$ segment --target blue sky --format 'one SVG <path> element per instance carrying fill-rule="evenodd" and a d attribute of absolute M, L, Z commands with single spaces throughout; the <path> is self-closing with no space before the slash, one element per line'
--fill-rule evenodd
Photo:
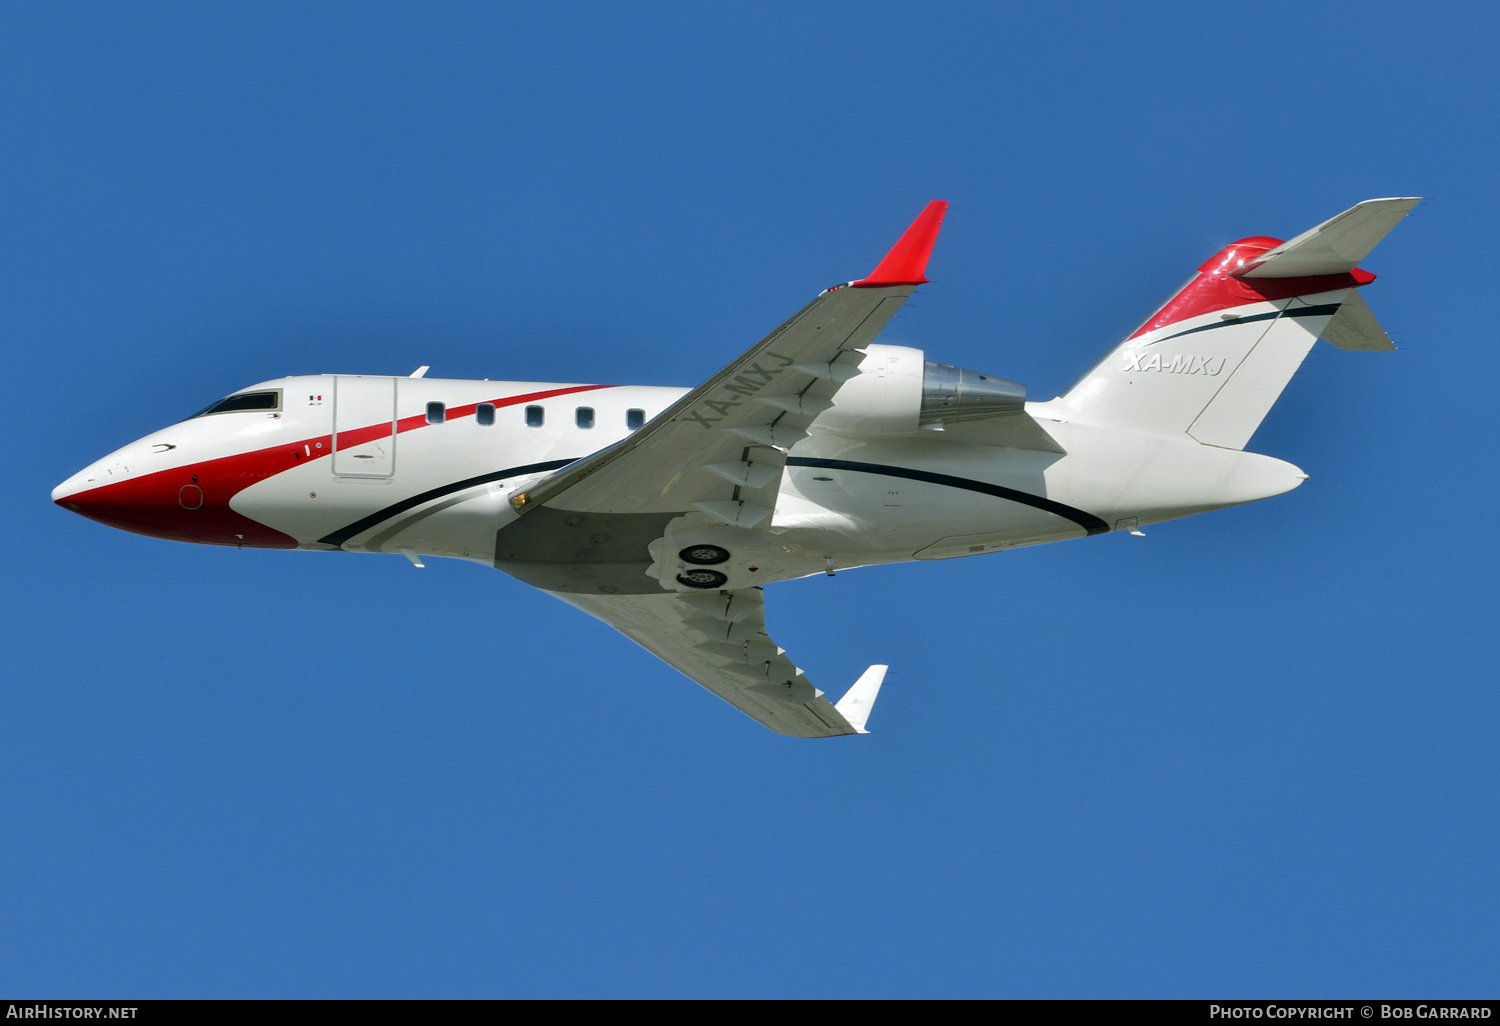
<path fill-rule="evenodd" d="M 1494 537 L 1497 347 L 1493 317 L 1500 19 L 1484 5 L 796 5 L 9 5 L 0 14 L 0 308 L 13 409 L 0 594 L 0 993 L 74 996 L 1476 996 L 1496 993 L 1500 924 Z M 870 569 L 768 588 L 771 630 L 815 682 L 837 695 L 871 661 L 893 665 L 868 738 L 796 743 L 762 730 L 601 625 L 497 572 L 467 564 L 184 546 L 113 531 L 51 506 L 50 487 L 102 454 L 250 382 L 332 371 L 692 386 L 832 283 L 866 273 L 929 198 L 953 203 L 924 288 L 886 333 L 939 359 L 1024 382 L 1038 399 L 1059 393 L 1221 245 L 1245 235 L 1292 236 L 1365 197 L 1428 196 L 1365 264 L 1382 277 L 1364 293 L 1400 352 L 1315 350 L 1250 447 L 1299 464 L 1312 479 L 1294 494 L 1149 530 L 966 560 Z"/>

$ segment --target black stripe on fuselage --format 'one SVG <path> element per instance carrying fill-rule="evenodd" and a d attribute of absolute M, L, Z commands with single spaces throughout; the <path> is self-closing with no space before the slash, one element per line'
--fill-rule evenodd
<path fill-rule="evenodd" d="M 990 483 L 914 469 L 842 460 L 805 457 L 788 457 L 786 465 L 840 470 L 900 478 L 947 486 L 994 496 L 1037 508 L 1072 521 L 1092 535 L 1110 532 L 1109 524 L 1094 515 L 1048 498 Z M 575 461 L 568 459 L 516 467 L 467 479 L 423 492 L 386 507 L 320 539 L 321 543 L 340 546 L 353 537 L 377 526 L 383 522 L 430 501 L 479 485 L 509 478 L 559 469 Z"/>
<path fill-rule="evenodd" d="M 435 499 L 479 485 L 510 478 L 559 469 L 572 463 L 575 459 L 563 459 L 511 468 L 490 473 L 431 489 L 395 503 L 365 517 L 320 539 L 319 542 L 341 547 L 349 539 L 378 525 L 382 522 Z"/>
<path fill-rule="evenodd" d="M 1231 320 L 1224 320 L 1175 333 L 1152 341 L 1148 346 L 1190 334 L 1230 327 L 1239 324 L 1275 319 L 1284 316 L 1296 318 L 1335 314 L 1341 304 L 1324 304 L 1324 305 L 1300 307 L 1235 318 Z"/>
<path fill-rule="evenodd" d="M 967 490 L 994 496 L 1030 506 L 1070 520 L 1084 529 L 1090 535 L 1108 533 L 1110 528 L 1107 522 L 1089 513 L 1050 499 L 1003 486 L 954 476 L 907 468 L 842 460 L 804 457 L 789 457 L 786 461 L 787 465 L 849 471 L 907 479 Z"/>

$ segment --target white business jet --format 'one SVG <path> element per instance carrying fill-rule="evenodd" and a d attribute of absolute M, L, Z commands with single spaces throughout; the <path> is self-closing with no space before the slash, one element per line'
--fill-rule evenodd
<path fill-rule="evenodd" d="M 1307 479 L 1294 465 L 1243 449 L 1318 337 L 1350 351 L 1394 349 L 1357 291 L 1375 277 L 1355 266 L 1419 200 L 1371 199 L 1288 241 L 1242 238 L 1205 262 L 1193 278 L 1062 397 L 1029 403 L 1022 384 L 927 359 L 922 350 L 876 342 L 883 327 L 920 284 L 947 205 L 932 201 L 869 277 L 830 288 L 696 389 L 468 380 L 352 375 L 295 376 L 251 386 L 101 459 L 54 489 L 56 503 L 102 523 L 156 537 L 221 546 L 401 553 L 419 568 L 424 557 L 447 556 L 492 565 L 601 619 L 749 716 L 785 736 L 820 737 L 862 733 L 887 667 L 871 666 L 835 705 L 767 635 L 761 585 L 863 565 L 950 558 L 1119 531 L 1278 495 Z"/>

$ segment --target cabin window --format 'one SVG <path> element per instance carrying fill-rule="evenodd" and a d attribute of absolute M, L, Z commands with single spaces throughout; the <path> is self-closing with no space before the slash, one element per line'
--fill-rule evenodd
<path fill-rule="evenodd" d="M 194 414 L 193 418 L 222 413 L 256 411 L 275 411 L 281 409 L 281 390 L 276 390 L 244 393 L 229 396 Z"/>
<path fill-rule="evenodd" d="M 486 426 L 492 426 L 495 422 L 495 406 L 490 403 L 479 403 L 476 408 L 476 421 L 479 425 Z"/>
<path fill-rule="evenodd" d="M 525 408 L 525 422 L 528 427 L 537 428 L 543 426 L 545 412 L 544 407 L 537 405 L 530 405 Z"/>
<path fill-rule="evenodd" d="M 591 407 L 577 407 L 575 419 L 577 427 L 585 429 L 593 429 L 595 420 L 595 410 Z"/>
<path fill-rule="evenodd" d="M 444 423 L 445 419 L 445 404 L 441 402 L 429 402 L 426 406 L 426 422 L 430 425 L 435 425 Z"/>
<path fill-rule="evenodd" d="M 642 409 L 628 409 L 626 413 L 627 428 L 632 431 L 640 429 L 644 425 L 645 419 L 645 411 Z"/>

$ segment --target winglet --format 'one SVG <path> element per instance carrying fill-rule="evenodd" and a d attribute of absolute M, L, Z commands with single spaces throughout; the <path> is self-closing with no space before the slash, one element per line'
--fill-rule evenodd
<path fill-rule="evenodd" d="M 934 200 L 927 205 L 895 245 L 867 278 L 850 283 L 855 287 L 876 287 L 926 283 L 925 271 L 948 205 L 945 200 Z"/>
<path fill-rule="evenodd" d="M 867 733 L 865 726 L 888 669 L 887 665 L 876 664 L 869 667 L 851 687 L 834 707 L 859 734 Z"/>

